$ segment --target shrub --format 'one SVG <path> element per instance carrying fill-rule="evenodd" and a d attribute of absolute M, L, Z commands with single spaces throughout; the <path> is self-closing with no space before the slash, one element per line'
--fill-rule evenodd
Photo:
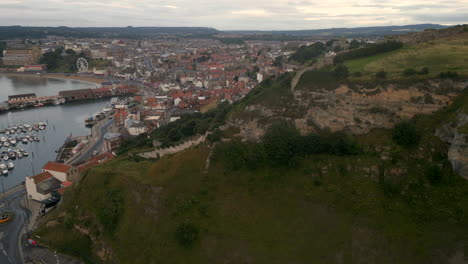
<path fill-rule="evenodd" d="M 458 73 L 456 72 L 446 71 L 448 72 L 441 72 L 439 75 L 440 78 L 449 79 L 456 78 L 458 77 Z"/>
<path fill-rule="evenodd" d="M 424 67 L 421 69 L 422 70 L 417 73 L 421 75 L 425 75 L 429 74 L 429 68 L 428 67 Z"/>
<path fill-rule="evenodd" d="M 426 172 L 426 176 L 431 184 L 435 185 L 441 182 L 443 177 L 443 173 L 440 167 L 436 165 L 433 165 L 429 167 Z"/>
<path fill-rule="evenodd" d="M 191 247 L 193 244 L 198 238 L 199 233 L 197 227 L 190 223 L 180 223 L 177 227 L 175 231 L 175 238 L 179 244 L 180 245 L 184 247 Z"/>
<path fill-rule="evenodd" d="M 334 71 L 334 76 L 338 79 L 346 79 L 349 75 L 349 71 L 347 67 L 345 65 L 341 64 L 337 66 Z"/>
<path fill-rule="evenodd" d="M 362 75 L 362 74 L 359 70 L 358 72 L 355 72 L 354 71 L 353 76 L 357 77 L 361 77 Z"/>
<path fill-rule="evenodd" d="M 411 68 L 407 69 L 405 69 L 403 73 L 404 76 L 412 76 L 416 74 L 417 73 L 416 70 L 415 70 Z"/>
<path fill-rule="evenodd" d="M 376 77 L 379 79 L 385 79 L 387 77 L 387 73 L 386 72 L 382 70 L 383 71 L 380 71 L 376 73 Z"/>
<path fill-rule="evenodd" d="M 418 145 L 420 140 L 420 135 L 417 130 L 415 126 L 411 123 L 407 122 L 403 122 L 395 126 L 392 132 L 392 139 L 393 139 L 395 143 L 406 148 L 410 148 L 414 147 Z"/>

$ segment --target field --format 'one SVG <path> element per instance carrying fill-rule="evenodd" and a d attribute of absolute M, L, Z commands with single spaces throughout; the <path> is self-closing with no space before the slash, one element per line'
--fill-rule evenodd
<path fill-rule="evenodd" d="M 468 76 L 468 35 L 467 33 L 448 38 L 444 38 L 429 42 L 404 47 L 403 49 L 373 56 L 347 61 L 345 63 L 351 73 L 357 72 L 361 72 L 363 75 L 362 79 L 372 78 L 376 72 L 383 70 L 388 73 L 388 79 L 396 79 L 409 78 L 403 76 L 403 71 L 410 68 L 419 71 L 424 67 L 429 67 L 429 75 L 417 75 L 410 78 L 418 78 L 436 77 L 442 72 L 453 71 L 463 76 Z"/>

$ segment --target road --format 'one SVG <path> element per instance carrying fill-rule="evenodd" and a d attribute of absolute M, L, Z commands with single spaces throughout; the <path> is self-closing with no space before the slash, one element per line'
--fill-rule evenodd
<path fill-rule="evenodd" d="M 0 263 L 5 264 L 10 264 L 23 263 L 19 248 L 20 244 L 20 233 L 25 226 L 25 222 L 29 215 L 28 211 L 22 206 L 22 200 L 25 199 L 26 192 L 24 188 L 23 188 L 0 199 L 0 212 L 13 212 L 14 216 L 12 220 L 6 223 L 0 225 Z"/>
<path fill-rule="evenodd" d="M 92 135 L 92 137 L 97 137 L 97 139 L 92 139 L 95 140 L 94 144 L 87 150 L 83 153 L 78 158 L 73 161 L 73 164 L 77 164 L 81 162 L 85 161 L 90 158 L 95 150 L 99 151 L 102 147 L 104 140 L 104 135 L 107 131 L 109 127 L 113 122 L 113 119 L 105 121 L 105 123 L 101 125 L 97 134 L 98 135 Z"/>

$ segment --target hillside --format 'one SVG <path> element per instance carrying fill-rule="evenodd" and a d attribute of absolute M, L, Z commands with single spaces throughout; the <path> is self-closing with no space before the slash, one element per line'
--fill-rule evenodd
<path fill-rule="evenodd" d="M 438 29 L 445 28 L 445 26 L 433 24 L 421 24 L 417 25 L 391 26 L 366 27 L 350 28 L 333 28 L 327 29 L 305 30 L 295 30 L 273 31 L 249 31 L 245 30 L 229 31 L 225 31 L 231 33 L 254 34 L 288 35 L 293 36 L 328 36 L 332 37 L 335 36 L 339 37 L 346 36 L 344 37 L 373 36 L 396 35 L 405 34 L 409 32 L 417 32 L 422 31 L 428 29 Z"/>
<path fill-rule="evenodd" d="M 468 180 L 467 144 L 468 136 L 468 102 L 467 77 L 463 68 L 457 68 L 458 77 L 426 74 L 411 76 L 394 73 L 379 79 L 367 65 L 389 56 L 402 59 L 400 71 L 415 66 L 401 55 L 412 49 L 420 50 L 419 59 L 427 62 L 426 67 L 442 72 L 453 71 L 449 63 L 443 68 L 434 58 L 434 48 L 442 49 L 446 42 L 457 43 L 467 37 L 463 33 L 426 44 L 427 48 L 407 45 L 389 54 L 372 56 L 363 64 L 362 77 L 345 76 L 342 66 L 332 64 L 332 58 L 321 59 L 302 74 L 290 73 L 265 80 L 242 100 L 232 105 L 224 103 L 206 113 L 187 116 L 155 131 L 150 139 L 140 137 L 126 143 L 117 159 L 92 169 L 66 194 L 60 207 L 44 218 L 41 227 L 35 231 L 41 244 L 80 258 L 87 263 L 456 263 L 468 263 Z M 195 135 L 208 133 L 207 141 L 184 151 L 155 160 L 146 160 L 134 154 L 151 147 L 151 139 L 158 139 L 166 147 Z M 362 57 L 344 62 L 350 69 Z"/>
<path fill-rule="evenodd" d="M 0 26 L 0 39 L 9 39 L 24 38 L 34 39 L 45 38 L 48 36 L 56 36 L 82 38 L 146 38 L 166 36 L 210 36 L 219 32 L 213 28 L 201 27 L 118 27 L 67 27 L 63 26 L 59 27 L 39 27 L 17 26 Z"/>

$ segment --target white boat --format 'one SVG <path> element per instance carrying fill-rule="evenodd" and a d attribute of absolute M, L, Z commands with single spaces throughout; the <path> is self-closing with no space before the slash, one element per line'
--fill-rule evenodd
<path fill-rule="evenodd" d="M 34 141 L 39 142 L 40 140 L 38 136 L 34 136 L 33 139 Z"/>
<path fill-rule="evenodd" d="M 2 142 L 4 142 L 8 139 L 5 137 L 1 137 L 0 140 Z"/>
<path fill-rule="evenodd" d="M 3 170 L 2 171 L 3 176 L 4 175 L 8 175 L 8 171 L 9 170 L 5 169 Z"/>
<path fill-rule="evenodd" d="M 31 128 L 31 125 L 26 123 L 25 125 L 24 123 L 24 128 L 29 129 L 27 128 Z"/>
<path fill-rule="evenodd" d="M 9 147 L 10 145 L 11 144 L 7 141 L 5 141 L 4 144 L 5 147 Z"/>
<path fill-rule="evenodd" d="M 25 157 L 29 155 L 29 153 L 25 150 L 20 151 L 22 152 L 23 156 L 25 156 Z"/>
<path fill-rule="evenodd" d="M 24 137 L 21 139 L 22 143 L 27 144 L 29 142 L 27 138 L 25 137 Z"/>
<path fill-rule="evenodd" d="M 15 146 L 17 143 L 18 142 L 14 139 L 11 139 L 10 142 L 11 145 Z"/>
<path fill-rule="evenodd" d="M 17 152 L 16 156 L 19 158 L 23 158 L 23 153 L 21 152 Z"/>
<path fill-rule="evenodd" d="M 7 167 L 8 165 L 8 169 L 13 169 L 14 167 L 14 163 L 12 162 L 8 162 L 8 163 Z"/>
<path fill-rule="evenodd" d="M 5 161 L 9 160 L 9 156 L 8 155 L 4 155 L 3 158 Z"/>
<path fill-rule="evenodd" d="M 3 170 L 7 168 L 7 165 L 3 163 L 0 163 L 0 170 Z"/>
<path fill-rule="evenodd" d="M 11 134 L 10 133 L 10 130 L 6 130 L 5 133 L 7 135 Z"/>

